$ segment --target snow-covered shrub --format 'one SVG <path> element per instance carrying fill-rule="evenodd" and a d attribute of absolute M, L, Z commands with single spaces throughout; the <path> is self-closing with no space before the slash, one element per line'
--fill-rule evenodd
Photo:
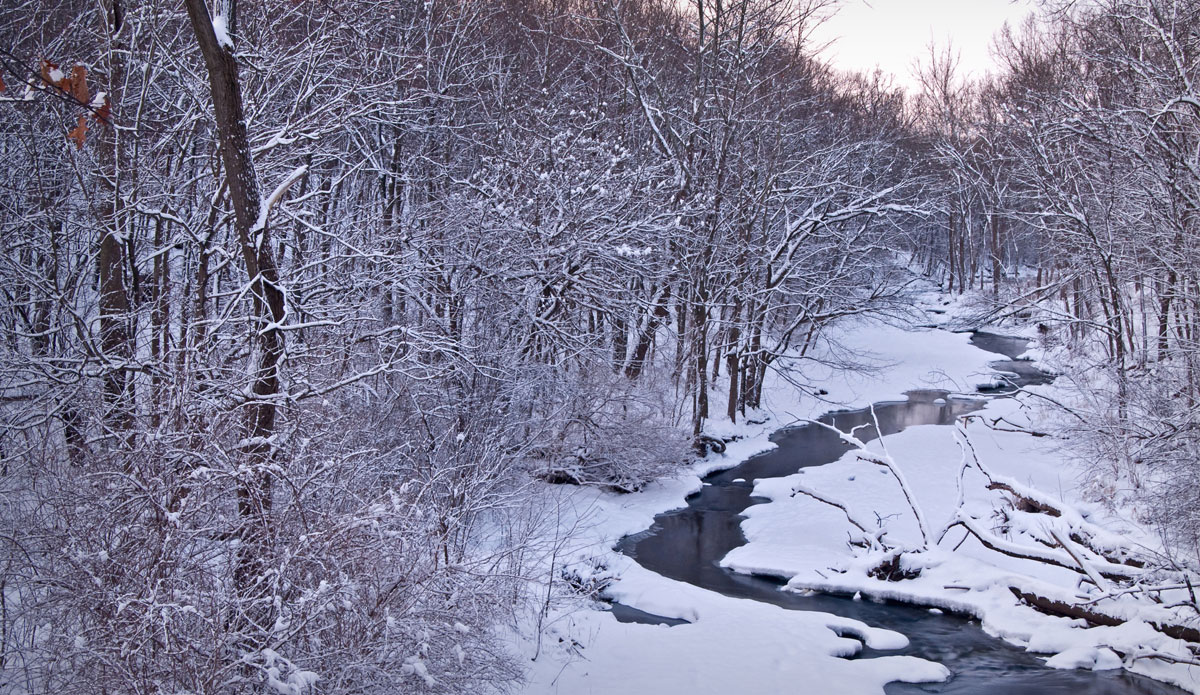
<path fill-rule="evenodd" d="M 1165 560 L 1168 565 L 1179 563 L 1200 567 L 1200 451 L 1200 421 L 1191 397 L 1187 396 L 1187 375 L 1175 366 L 1164 362 L 1150 370 L 1119 373 L 1110 367 L 1094 365 L 1069 372 L 1060 383 L 1071 381 L 1071 399 L 1046 410 L 1066 439 L 1066 451 L 1076 458 L 1085 476 L 1085 487 L 1097 502 L 1134 509 L 1140 521 L 1153 524 L 1174 557 Z"/>
<path fill-rule="evenodd" d="M 598 558 L 591 558 L 585 561 L 568 566 L 560 571 L 559 577 L 575 593 L 586 598 L 594 600 L 602 599 L 606 590 L 617 577 L 603 560 Z"/>
<path fill-rule="evenodd" d="M 672 421 L 662 403 L 655 400 L 647 383 L 632 380 L 601 365 L 593 368 L 548 376 L 539 393 L 540 399 L 535 411 L 533 427 L 550 433 L 529 453 L 539 475 L 554 482 L 601 486 L 620 491 L 634 491 L 688 458 L 688 442 L 681 428 Z"/>
<path fill-rule="evenodd" d="M 520 677 L 509 655 L 496 641 L 493 627 L 523 607 L 521 579 L 536 548 L 529 548 L 528 532 L 517 527 L 529 514 L 519 481 L 485 422 L 461 437 L 451 429 L 433 440 L 410 433 L 404 440 L 378 435 L 421 419 L 419 413 L 372 408 L 362 391 L 348 390 L 323 405 L 293 409 L 279 422 L 271 470 L 275 485 L 270 504 L 253 527 L 236 513 L 238 480 L 246 474 L 237 445 L 237 417 L 213 416 L 206 440 L 163 431 L 134 450 L 107 452 L 96 446 L 82 468 L 72 468 L 52 437 L 46 458 L 11 458 L 3 489 L 5 609 L 2 613 L 7 673 L 54 692 L 259 692 L 304 695 L 310 693 L 501 692 Z M 240 574 L 250 575 L 249 590 L 237 590 Z"/>

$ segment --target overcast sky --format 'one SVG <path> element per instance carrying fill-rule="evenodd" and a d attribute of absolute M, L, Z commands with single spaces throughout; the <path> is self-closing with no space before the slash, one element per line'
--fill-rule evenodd
<path fill-rule="evenodd" d="M 961 56 L 961 69 L 977 75 L 992 69 L 994 62 L 990 55 L 991 37 L 1007 21 L 1016 27 L 1033 9 L 1029 0 L 856 0 L 847 0 L 836 15 L 814 33 L 814 39 L 822 43 L 836 39 L 825 51 L 825 56 L 840 68 L 868 71 L 878 67 L 895 76 L 898 83 L 911 89 L 917 84 L 912 70 L 915 60 L 927 60 L 930 40 L 942 47 L 949 41 Z"/>

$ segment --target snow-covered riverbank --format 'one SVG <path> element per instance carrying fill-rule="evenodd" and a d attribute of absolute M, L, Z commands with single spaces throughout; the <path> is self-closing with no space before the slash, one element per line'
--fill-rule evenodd
<path fill-rule="evenodd" d="M 770 390 L 759 424 L 725 425 L 720 434 L 741 436 L 723 456 L 711 456 L 678 477 L 625 497 L 579 489 L 570 498 L 590 521 L 567 563 L 573 571 L 617 577 L 605 593 L 622 603 L 653 614 L 689 620 L 690 624 L 673 627 L 618 623 L 610 614 L 591 611 L 554 613 L 548 617 L 549 635 L 531 671 L 528 693 L 789 692 L 801 683 L 808 692 L 879 693 L 886 681 L 936 681 L 948 675 L 943 666 L 911 657 L 844 660 L 861 645 L 845 637 L 863 635 L 868 646 L 882 649 L 904 645 L 904 637 L 831 615 L 791 611 L 752 601 L 729 598 L 654 574 L 611 549 L 621 536 L 647 529 L 655 514 L 683 505 L 686 495 L 701 488 L 700 475 L 733 465 L 774 446 L 766 437 L 776 429 L 835 409 L 903 398 L 904 391 L 933 388 L 966 393 L 992 378 L 988 363 L 998 358 L 968 344 L 969 335 L 860 322 L 837 333 L 838 342 L 855 353 L 869 353 L 880 369 L 868 375 L 806 369 L 827 396 L 804 396 L 782 381 Z M 1042 596 L 1067 597 L 1080 593 L 1077 571 L 1009 557 L 984 547 L 959 526 L 950 530 L 941 544 L 903 559 L 906 569 L 922 571 L 915 579 L 889 583 L 867 574 L 884 557 L 881 547 L 863 549 L 846 542 L 859 532 L 840 509 L 793 492 L 799 485 L 841 502 L 862 525 L 886 525 L 888 552 L 922 545 L 917 519 L 893 477 L 852 451 L 839 461 L 788 477 L 758 481 L 754 492 L 773 501 L 752 507 L 743 526 L 749 542 L 728 555 L 722 563 L 736 570 L 788 577 L 792 589 L 818 588 L 936 605 L 977 616 L 988 631 L 1033 650 L 1054 654 L 1052 666 L 1098 668 L 1126 666 L 1198 692 L 1200 680 L 1189 667 L 1146 656 L 1152 652 L 1168 658 L 1189 658 L 1185 646 L 1136 620 L 1119 627 L 1080 628 L 1080 621 L 1049 617 L 1021 605 L 1009 587 L 1016 585 Z M 951 520 L 973 518 L 1022 547 L 1051 528 L 1010 508 L 1005 490 L 988 490 L 982 471 L 1015 489 L 1061 506 L 1062 516 L 1095 533 L 1112 532 L 1111 543 L 1152 544 L 1154 540 L 1130 522 L 1080 501 L 1073 471 L 1063 463 L 1052 439 L 987 429 L 977 419 L 962 432 L 947 426 L 916 426 L 867 446 L 872 456 L 890 456 L 923 515 L 931 547 Z M 997 400 L 977 414 L 1022 425 L 1026 413 L 1016 400 Z M 1139 607 L 1128 596 L 1112 600 L 1130 615 Z M 961 483 L 964 453 L 974 451 Z M 1007 529 L 994 516 L 1004 509 Z"/>

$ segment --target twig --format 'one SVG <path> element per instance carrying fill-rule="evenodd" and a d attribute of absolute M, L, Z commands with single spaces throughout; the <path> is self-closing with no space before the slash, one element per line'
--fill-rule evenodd
<path fill-rule="evenodd" d="M 866 528 L 866 526 L 854 518 L 848 508 L 842 503 L 822 495 L 809 488 L 802 485 L 798 485 L 793 487 L 791 495 L 793 497 L 798 494 L 804 495 L 815 500 L 836 508 L 842 511 L 849 522 L 869 537 L 876 541 L 882 540 L 883 532 L 877 536 L 872 532 Z"/>

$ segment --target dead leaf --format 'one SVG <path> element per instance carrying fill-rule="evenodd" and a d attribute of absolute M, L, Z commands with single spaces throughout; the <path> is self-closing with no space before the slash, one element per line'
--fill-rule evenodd
<path fill-rule="evenodd" d="M 52 76 L 52 71 L 56 71 L 58 67 L 57 65 L 47 60 L 42 59 L 40 69 L 40 75 L 43 81 L 48 84 L 56 84 L 56 80 Z"/>
<path fill-rule="evenodd" d="M 76 65 L 71 69 L 70 76 L 63 81 L 67 84 L 62 85 L 64 91 L 69 92 L 74 99 L 81 104 L 88 104 L 89 100 L 89 94 L 86 82 L 87 70 L 82 66 Z"/>
<path fill-rule="evenodd" d="M 67 134 L 67 138 L 75 142 L 78 149 L 82 149 L 86 138 L 86 133 L 88 129 L 85 116 L 78 116 L 77 126 Z"/>
<path fill-rule="evenodd" d="M 6 90 L 6 86 L 2 77 L 1 75 L 0 78 L 0 92 L 2 92 Z"/>

